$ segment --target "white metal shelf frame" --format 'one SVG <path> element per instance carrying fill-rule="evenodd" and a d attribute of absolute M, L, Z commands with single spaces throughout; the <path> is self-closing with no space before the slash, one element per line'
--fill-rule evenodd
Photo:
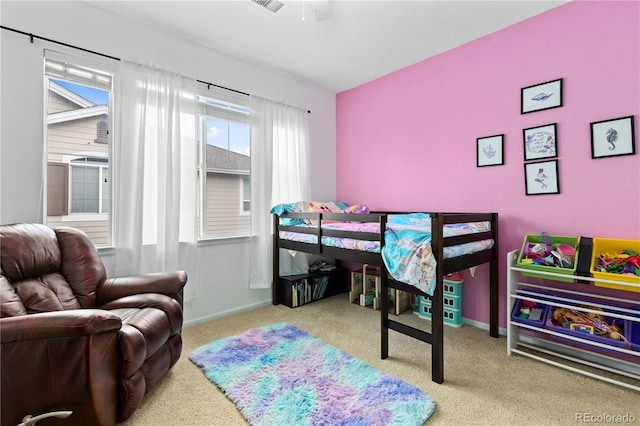
<path fill-rule="evenodd" d="M 515 266 L 519 253 L 519 249 L 507 253 L 507 355 L 518 354 L 577 373 L 640 392 L 640 352 L 620 347 L 605 345 L 601 343 L 518 322 L 512 320 L 511 313 L 517 299 L 525 299 L 552 306 L 567 306 L 566 302 L 575 302 L 569 297 L 554 295 L 545 295 L 543 300 L 538 293 L 533 293 L 521 288 L 548 290 L 568 295 L 583 296 L 590 299 L 589 305 L 604 309 L 607 316 L 636 322 L 640 327 L 640 318 L 637 311 L 610 305 L 606 302 L 616 302 L 629 303 L 627 299 L 609 296 L 599 295 L 545 285 L 533 284 L 519 281 L 520 273 L 532 271 Z M 527 329 L 566 340 L 627 354 L 638 358 L 636 363 L 598 353 L 533 336 L 520 334 L 519 329 Z M 632 379 L 635 383 L 630 383 L 579 368 L 559 360 L 569 361 Z M 594 279 L 590 277 L 573 276 L 573 278 L 584 281 L 603 281 L 614 284 L 620 284 L 635 287 L 640 285 L 609 280 Z M 572 276 L 542 271 L 535 271 L 541 276 L 568 278 Z M 572 305 L 571 308 L 586 312 L 603 313 L 592 309 Z M 535 353 L 536 352 L 554 357 L 547 358 Z M 615 312 L 607 312 L 606 308 L 615 309 Z M 522 350 L 518 347 L 526 348 L 534 352 Z"/>

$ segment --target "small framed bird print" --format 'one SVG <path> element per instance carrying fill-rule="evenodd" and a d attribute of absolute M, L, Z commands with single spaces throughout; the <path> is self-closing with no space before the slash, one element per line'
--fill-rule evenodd
<path fill-rule="evenodd" d="M 563 105 L 563 98 L 562 93 L 563 79 L 559 79 L 550 81 L 523 88 L 521 90 L 521 114 L 529 113 L 542 110 L 560 107 Z"/>

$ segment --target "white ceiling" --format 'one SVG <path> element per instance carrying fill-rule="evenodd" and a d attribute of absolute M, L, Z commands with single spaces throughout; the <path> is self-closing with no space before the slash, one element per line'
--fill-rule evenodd
<path fill-rule="evenodd" d="M 349 89 L 501 29 L 565 3 L 566 1 L 537 0 L 487 1 L 428 0 L 419 1 L 325 0 L 321 2 L 281 0 L 284 4 L 275 15 L 248 0 L 213 1 L 87 1 L 92 5 L 149 25 L 242 59 L 309 81 L 326 90 L 336 93 Z M 314 2 L 320 12 L 330 8 L 331 15 L 328 19 L 317 20 L 314 15 Z"/>

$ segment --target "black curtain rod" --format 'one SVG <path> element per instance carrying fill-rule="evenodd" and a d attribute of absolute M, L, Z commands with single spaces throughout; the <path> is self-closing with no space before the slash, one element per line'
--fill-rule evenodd
<path fill-rule="evenodd" d="M 4 26 L 0 26 L 0 28 L 6 30 L 10 31 L 24 35 L 29 36 L 30 41 L 33 45 L 35 39 L 37 39 L 49 42 L 79 50 L 96 55 L 119 61 L 120 61 L 120 58 L 108 55 L 98 52 L 86 49 L 73 45 L 39 36 L 29 33 L 15 29 Z"/>
<path fill-rule="evenodd" d="M 1 29 L 10 31 L 30 37 L 30 41 L 33 45 L 35 39 L 37 39 L 64 46 L 74 49 L 89 53 L 121 62 L 120 58 L 98 52 L 86 49 L 81 47 L 58 41 L 36 35 L 12 28 L 0 25 Z M 207 85 L 208 90 L 212 86 L 231 91 L 240 94 L 250 96 L 248 93 L 229 88 L 212 83 L 201 80 L 195 80 L 198 82 Z M 308 114 L 312 111 L 307 110 Z"/>
<path fill-rule="evenodd" d="M 248 93 L 229 88 L 201 80 L 195 80 L 198 82 L 207 85 L 208 90 L 211 86 L 212 86 L 216 87 L 233 92 L 243 95 L 247 96 L 251 96 Z"/>

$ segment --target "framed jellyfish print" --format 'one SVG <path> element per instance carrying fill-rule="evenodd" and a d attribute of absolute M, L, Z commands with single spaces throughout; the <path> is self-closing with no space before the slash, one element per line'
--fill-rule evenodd
<path fill-rule="evenodd" d="M 562 89 L 563 83 L 563 79 L 558 79 L 526 87 L 521 89 L 521 114 L 529 113 L 542 110 L 560 107 L 563 105 Z"/>
<path fill-rule="evenodd" d="M 542 161 L 527 163 L 524 164 L 525 180 L 526 195 L 531 195 L 554 194 L 560 193 L 558 170 L 558 160 L 551 160 L 549 161 Z"/>
<path fill-rule="evenodd" d="M 630 155 L 635 154 L 634 116 L 615 118 L 591 123 L 591 145 L 592 159 L 615 156 Z"/>
<path fill-rule="evenodd" d="M 557 149 L 556 123 L 525 129 L 523 131 L 524 155 L 524 160 L 527 161 L 546 158 L 552 158 L 558 156 Z"/>
<path fill-rule="evenodd" d="M 503 142 L 504 134 L 477 138 L 477 167 L 493 166 L 498 165 L 504 165 L 503 152 L 504 145 Z"/>

